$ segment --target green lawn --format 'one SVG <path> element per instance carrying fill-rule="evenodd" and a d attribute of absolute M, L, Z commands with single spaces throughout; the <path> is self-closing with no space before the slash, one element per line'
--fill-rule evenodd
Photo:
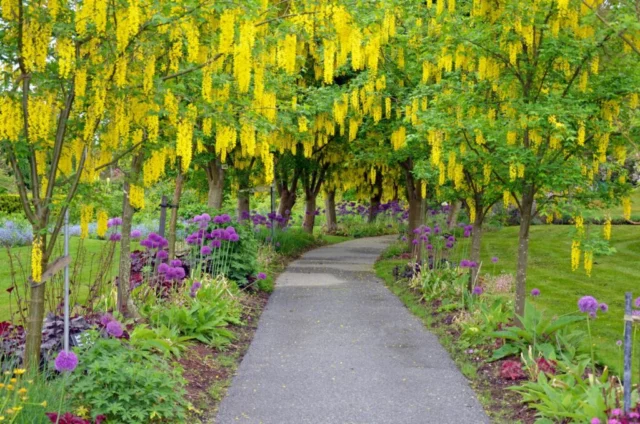
<path fill-rule="evenodd" d="M 72 268 L 76 267 L 77 282 L 79 280 L 78 300 L 81 302 L 85 300 L 90 286 L 103 266 L 101 259 L 102 253 L 106 251 L 109 242 L 105 241 L 86 239 L 80 246 L 80 239 L 74 236 L 70 241 L 70 253 L 73 259 Z M 10 306 L 10 296 L 7 290 L 12 284 L 11 269 L 9 265 L 9 252 L 3 248 L 0 252 L 0 263 L 4 265 L 0 267 L 0 321 L 9 319 L 11 307 L 15 311 L 15 303 Z M 18 284 L 24 284 L 26 276 L 30 275 L 30 257 L 31 247 L 27 246 L 10 249 L 14 266 L 15 278 Z M 108 272 L 110 277 L 114 276 L 117 271 L 119 256 L 117 250 Z M 56 248 L 53 257 L 61 256 L 62 252 L 61 237 Z M 62 284 L 62 278 L 58 277 L 48 284 L 58 285 Z M 24 286 L 20 286 L 20 290 L 24 293 Z"/>
<path fill-rule="evenodd" d="M 612 208 L 604 209 L 594 209 L 589 211 L 585 211 L 582 215 L 586 218 L 596 218 L 601 219 L 607 216 L 611 216 L 612 219 L 623 219 L 623 209 L 621 205 L 617 206 Z M 640 189 L 635 189 L 631 194 L 630 198 L 632 207 L 632 220 L 636 221 L 640 221 Z"/>
<path fill-rule="evenodd" d="M 598 301 L 607 303 L 610 309 L 608 313 L 600 313 L 593 327 L 595 341 L 598 355 L 604 362 L 617 370 L 620 365 L 620 354 L 615 342 L 622 338 L 623 324 L 624 292 L 629 291 L 633 292 L 634 298 L 640 296 L 639 274 L 640 268 L 640 226 L 613 226 L 611 244 L 618 252 L 610 256 L 595 257 L 592 277 L 587 277 L 582 269 L 572 273 L 570 262 L 571 241 L 570 236 L 571 226 L 534 226 L 531 230 L 527 290 L 538 288 L 543 293 L 535 302 L 551 313 L 559 315 L 577 310 L 577 300 L 584 295 L 593 295 Z M 483 272 L 494 273 L 506 272 L 515 274 L 517 254 L 518 227 L 508 227 L 494 232 L 487 232 L 483 240 L 482 252 Z M 490 259 L 495 256 L 499 258 L 498 263 L 494 265 Z"/>

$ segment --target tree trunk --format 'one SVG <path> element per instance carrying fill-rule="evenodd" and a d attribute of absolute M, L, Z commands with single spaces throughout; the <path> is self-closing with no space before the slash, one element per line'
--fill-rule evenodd
<path fill-rule="evenodd" d="M 376 219 L 379 212 L 379 208 L 381 203 L 381 194 L 377 194 L 373 196 L 372 196 L 370 200 L 370 205 L 368 217 L 368 223 L 373 223 Z"/>
<path fill-rule="evenodd" d="M 515 310 L 517 316 L 524 316 L 525 309 L 526 287 L 526 279 L 528 258 L 529 238 L 529 231 L 533 216 L 534 192 L 530 186 L 524 188 L 523 192 L 520 211 L 521 219 L 519 232 L 518 251 L 518 256 L 516 276 Z M 520 324 L 519 319 L 516 318 L 517 322 Z"/>
<path fill-rule="evenodd" d="M 223 203 L 224 185 L 224 170 L 218 158 L 210 160 L 207 166 L 206 171 L 208 186 L 208 191 L 207 204 L 208 208 L 217 210 L 221 208 Z"/>
<path fill-rule="evenodd" d="M 482 232 L 483 228 L 482 227 L 484 217 L 481 208 L 477 208 L 476 213 L 476 219 L 473 225 L 472 235 L 470 256 L 470 260 L 478 264 L 480 263 L 481 248 Z M 471 291 L 474 285 L 477 280 L 479 270 L 478 266 L 471 269 L 469 285 L 469 290 Z"/>
<path fill-rule="evenodd" d="M 120 248 L 120 256 L 117 289 L 117 308 L 120 313 L 127 317 L 128 296 L 130 289 L 130 276 L 131 260 L 130 256 L 131 250 L 131 231 L 134 213 L 134 208 L 131 206 L 129 196 L 130 185 L 129 181 L 125 180 L 124 187 L 123 205 L 121 235 Z M 140 151 L 133 159 L 129 178 L 135 179 L 139 176 L 144 157 Z"/>
<path fill-rule="evenodd" d="M 331 190 L 326 192 L 325 203 L 325 209 L 327 232 L 329 234 L 334 234 L 337 229 L 337 222 L 335 200 L 335 190 Z"/>
<path fill-rule="evenodd" d="M 238 221 L 249 219 L 250 215 L 250 197 L 248 176 L 245 178 L 239 177 L 238 185 L 237 202 L 237 217 Z"/>
<path fill-rule="evenodd" d="M 285 222 L 279 222 L 277 226 L 281 229 L 284 228 L 291 217 L 291 212 L 296 201 L 297 195 L 291 192 L 286 188 L 282 188 L 280 192 L 280 200 L 278 210 L 279 215 L 285 218 Z"/>
<path fill-rule="evenodd" d="M 303 224 L 303 229 L 308 233 L 313 235 L 313 228 L 314 230 L 316 211 L 316 200 L 317 196 L 313 193 L 306 195 L 305 202 L 305 214 Z"/>
<path fill-rule="evenodd" d="M 40 362 L 40 351 L 42 339 L 42 332 L 45 308 L 45 283 L 41 283 L 31 286 L 30 294 L 29 311 L 27 322 L 26 339 L 26 344 L 24 358 L 24 368 L 35 371 L 39 368 Z M 43 272 L 47 269 L 48 262 L 45 251 L 45 246 L 43 241 L 42 249 L 43 253 L 41 264 Z M 38 230 L 34 228 L 33 234 L 39 234 Z"/>
<path fill-rule="evenodd" d="M 418 197 L 412 197 L 409 201 L 408 233 L 408 237 L 409 249 L 413 252 L 415 260 L 419 258 L 421 253 L 421 245 L 419 235 L 415 234 L 414 231 L 424 224 L 422 205 L 422 199 Z M 414 239 L 418 241 L 417 244 L 413 244 Z"/>
<path fill-rule="evenodd" d="M 459 213 L 461 209 L 462 202 L 461 201 L 457 201 L 450 205 L 449 215 L 448 213 L 447 222 L 448 228 L 449 230 L 453 230 L 457 224 L 457 220 Z"/>
<path fill-rule="evenodd" d="M 175 259 L 176 237 L 176 231 L 178 215 L 179 204 L 181 196 L 184 179 L 184 176 L 180 171 L 176 179 L 176 184 L 173 197 L 168 236 L 169 259 Z"/>

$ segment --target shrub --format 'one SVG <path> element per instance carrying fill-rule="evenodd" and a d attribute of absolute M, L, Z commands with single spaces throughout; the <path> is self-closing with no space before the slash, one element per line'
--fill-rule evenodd
<path fill-rule="evenodd" d="M 70 376 L 69 392 L 79 405 L 88 408 L 94 418 L 103 413 L 107 418 L 107 422 L 145 423 L 162 422 L 186 422 L 187 405 L 185 399 L 184 381 L 177 370 L 173 369 L 160 357 L 131 347 L 120 340 L 112 338 L 108 339 L 101 338 L 93 332 L 88 348 L 79 355 L 80 361 L 79 366 Z"/>
<path fill-rule="evenodd" d="M 19 195 L 11 194 L 0 194 L 0 214 L 8 214 L 17 213 L 22 211 L 22 207 Z"/>

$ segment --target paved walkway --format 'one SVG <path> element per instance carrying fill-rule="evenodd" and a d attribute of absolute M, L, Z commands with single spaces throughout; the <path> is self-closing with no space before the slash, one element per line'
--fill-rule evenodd
<path fill-rule="evenodd" d="M 480 424 L 489 422 L 468 384 L 437 340 L 373 274 L 372 264 L 392 238 L 381 237 L 347 242 L 314 250 L 292 263 L 277 281 L 276 287 L 260 320 L 255 337 L 221 406 L 216 423 L 309 424 Z"/>

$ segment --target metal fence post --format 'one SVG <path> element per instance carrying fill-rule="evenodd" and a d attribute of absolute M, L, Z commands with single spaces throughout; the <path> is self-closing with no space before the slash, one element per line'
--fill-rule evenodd
<path fill-rule="evenodd" d="M 165 235 L 166 223 L 166 211 L 168 206 L 167 202 L 167 198 L 165 194 L 164 196 L 163 194 L 160 207 L 161 209 L 160 213 L 159 228 L 158 232 L 160 236 L 164 237 Z"/>
<path fill-rule="evenodd" d="M 64 269 L 64 337 L 63 344 L 65 353 L 69 351 L 70 320 L 69 289 L 70 289 L 69 285 L 69 264 L 67 264 Z M 67 208 L 65 212 L 64 223 L 64 257 L 69 257 L 69 212 Z"/>
<path fill-rule="evenodd" d="M 633 322 L 632 311 L 632 292 L 625 292 L 625 312 L 624 319 L 625 323 L 624 328 L 624 372 L 623 376 L 624 396 L 624 409 L 625 415 L 629 413 L 631 406 L 632 376 L 632 326 Z"/>

